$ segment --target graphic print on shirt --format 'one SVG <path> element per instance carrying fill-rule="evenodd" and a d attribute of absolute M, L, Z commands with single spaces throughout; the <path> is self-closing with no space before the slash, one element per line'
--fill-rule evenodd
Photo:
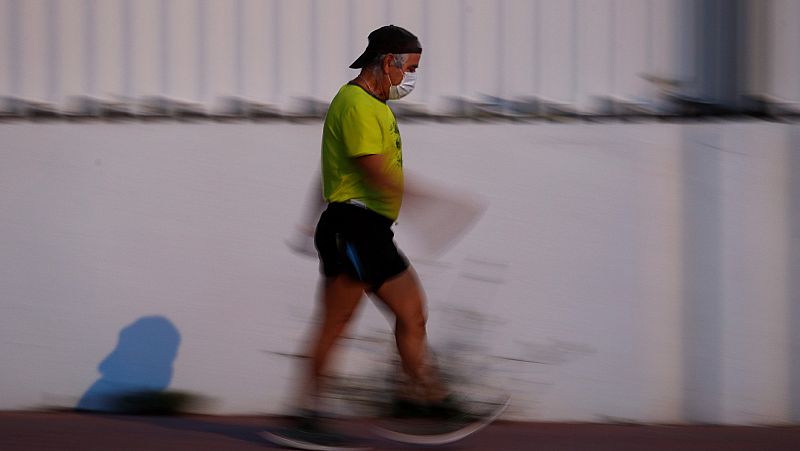
<path fill-rule="evenodd" d="M 402 153 L 402 140 L 400 134 L 398 125 L 396 119 L 393 118 L 390 126 L 390 130 L 394 139 L 395 148 L 394 155 L 394 164 L 398 167 L 403 168 Z"/>

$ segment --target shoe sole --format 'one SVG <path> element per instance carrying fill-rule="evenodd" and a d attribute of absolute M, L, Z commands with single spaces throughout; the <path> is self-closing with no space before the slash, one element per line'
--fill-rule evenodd
<path fill-rule="evenodd" d="M 346 446 L 327 445 L 307 442 L 300 440 L 287 437 L 274 432 L 262 431 L 258 434 L 263 438 L 274 444 L 281 446 L 297 449 L 315 451 L 367 451 L 372 449 L 368 447 Z"/>
<path fill-rule="evenodd" d="M 381 437 L 397 442 L 416 445 L 443 445 L 455 442 L 463 439 L 479 431 L 487 426 L 497 419 L 507 408 L 510 402 L 510 397 L 506 397 L 504 401 L 497 408 L 492 414 L 455 431 L 441 434 L 421 435 L 398 432 L 383 428 L 378 426 L 374 427 L 374 432 Z"/>

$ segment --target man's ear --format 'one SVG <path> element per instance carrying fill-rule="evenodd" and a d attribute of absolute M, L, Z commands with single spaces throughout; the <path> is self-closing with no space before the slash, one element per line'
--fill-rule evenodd
<path fill-rule="evenodd" d="M 388 73 L 389 68 L 391 67 L 394 62 L 395 56 L 396 55 L 389 53 L 391 54 L 387 54 L 384 58 L 382 67 L 385 73 Z"/>

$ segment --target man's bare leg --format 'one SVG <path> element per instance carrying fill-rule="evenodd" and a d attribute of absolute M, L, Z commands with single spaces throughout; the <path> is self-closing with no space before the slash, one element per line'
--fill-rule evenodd
<path fill-rule="evenodd" d="M 427 315 L 424 294 L 416 274 L 411 267 L 406 271 L 387 281 L 374 293 L 395 315 L 395 337 L 398 350 L 405 371 L 414 386 L 421 391 L 420 395 L 427 401 L 434 401 L 442 399 L 446 393 L 429 361 L 426 328 Z"/>
<path fill-rule="evenodd" d="M 316 411 L 316 400 L 321 391 L 321 382 L 335 343 L 345 330 L 364 293 L 366 285 L 345 275 L 324 279 L 324 284 L 321 302 L 322 313 L 321 320 L 309 353 L 310 358 L 307 388 L 307 399 L 303 400 L 303 407 Z"/>

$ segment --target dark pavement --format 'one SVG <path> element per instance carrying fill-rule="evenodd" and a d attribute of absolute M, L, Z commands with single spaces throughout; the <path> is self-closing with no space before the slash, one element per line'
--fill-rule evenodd
<path fill-rule="evenodd" d="M 87 414 L 65 412 L 0 412 L 0 451 L 31 450 L 257 450 L 280 449 L 259 437 L 258 432 L 264 429 L 281 425 L 281 418 L 265 417 L 202 416 L 162 417 Z M 638 450 L 695 450 L 699 451 L 730 450 L 745 451 L 800 450 L 800 426 L 782 427 L 674 426 L 596 424 L 498 422 L 454 445 L 424 448 L 452 451 L 459 450 L 613 450 L 617 451 Z M 401 450 L 414 448 L 368 436 L 368 421 L 348 421 L 338 424 L 344 431 L 361 437 L 376 450 Z"/>

